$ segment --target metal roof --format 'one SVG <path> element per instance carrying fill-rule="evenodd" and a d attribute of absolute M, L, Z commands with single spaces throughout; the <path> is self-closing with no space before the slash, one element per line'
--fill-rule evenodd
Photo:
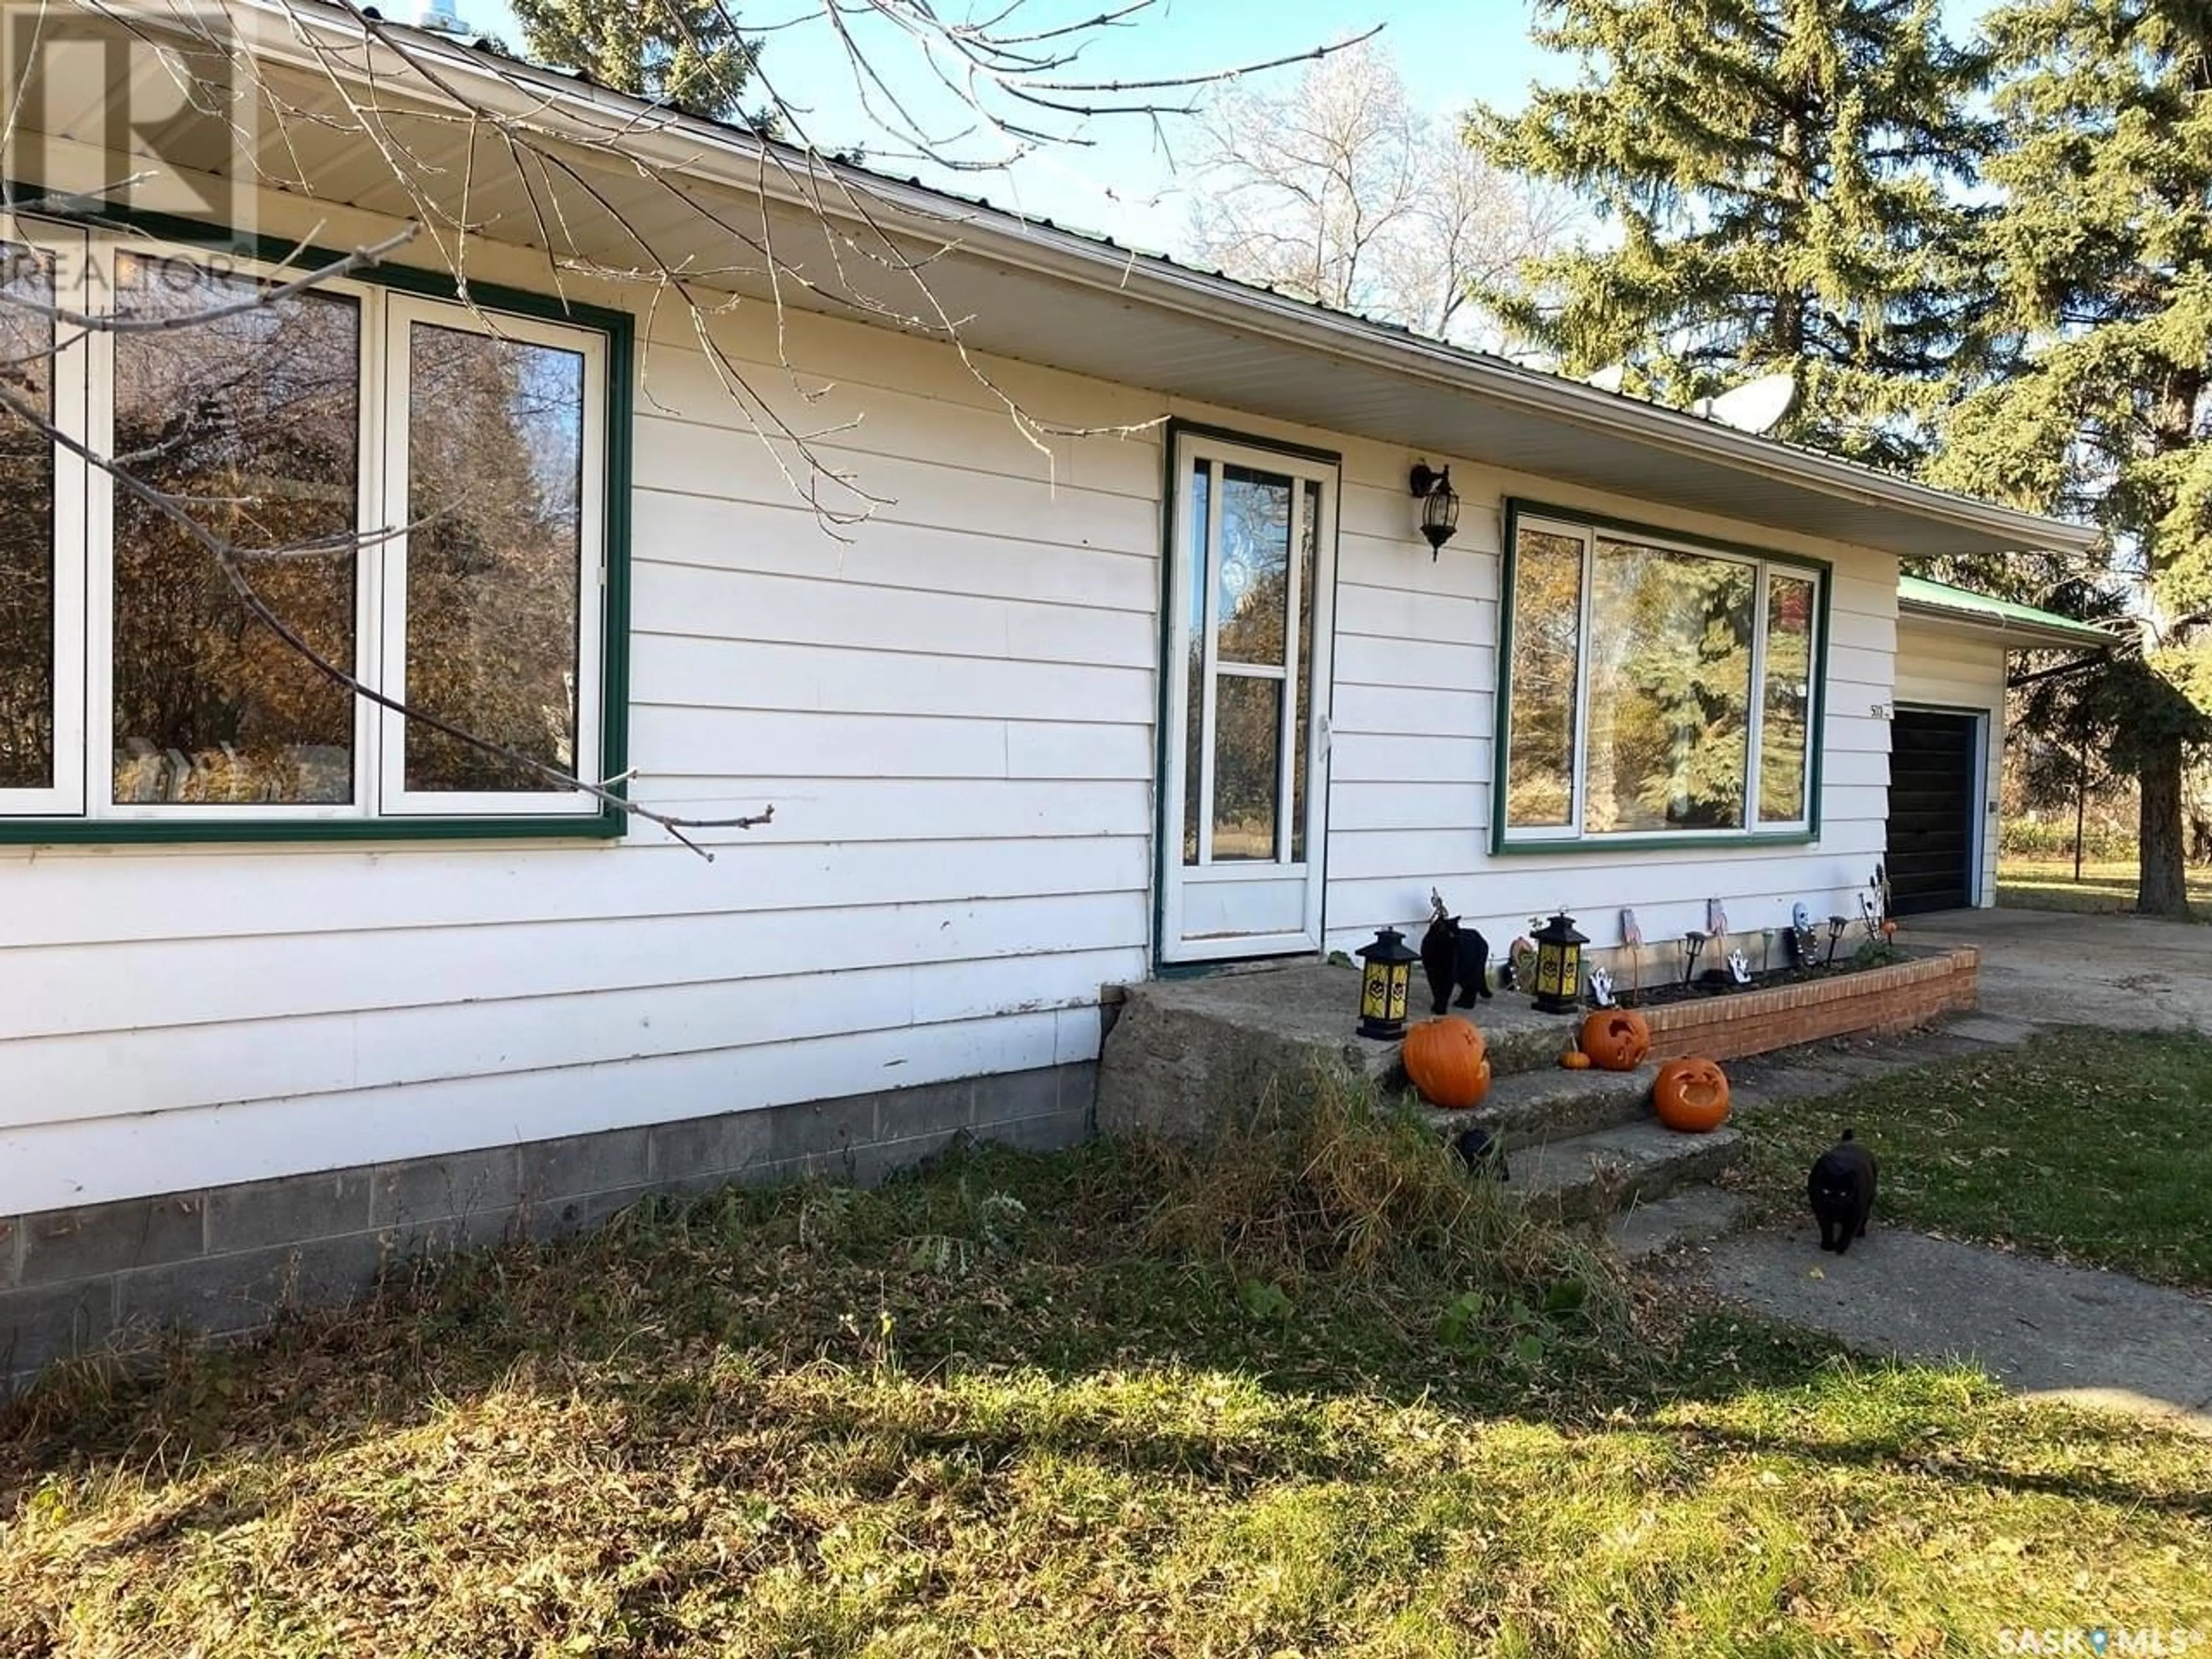
<path fill-rule="evenodd" d="M 2079 620 L 1964 589 L 1908 576 L 1899 580 L 1899 614 L 1923 617 L 1979 631 L 1995 633 L 2022 648 L 2108 648 L 2118 642 L 2112 633 Z"/>
<path fill-rule="evenodd" d="M 2094 531 L 1956 494 L 1237 282 L 1004 210 L 771 143 L 750 130 L 700 119 L 446 38 L 380 20 L 374 27 L 405 41 L 405 58 L 366 34 L 362 17 L 326 0 L 234 0 L 229 17 L 258 61 L 289 75 L 285 94 L 330 119 L 299 121 L 264 138 L 264 167 L 301 194 L 380 214 L 417 217 L 424 192 L 466 188 L 466 217 L 490 239 L 544 251 L 553 260 L 629 269 L 643 246 L 693 282 L 942 339 L 951 319 L 965 350 L 1036 363 L 1177 398 L 1385 443 L 1652 503 L 1911 556 L 2088 549 Z M 452 112 L 457 95 L 543 137 L 575 176 L 549 168 L 527 179 Z M 362 108 L 419 163 L 407 188 L 394 181 L 380 144 L 360 142 Z M 347 105 L 328 86 L 331 75 L 360 76 L 374 97 Z M 1029 410 L 1048 423 L 1091 426 L 1077 390 L 1073 408 Z M 921 296 L 900 254 L 927 262 L 927 294 Z M 96 148 L 105 130 L 89 125 L 77 137 Z"/>

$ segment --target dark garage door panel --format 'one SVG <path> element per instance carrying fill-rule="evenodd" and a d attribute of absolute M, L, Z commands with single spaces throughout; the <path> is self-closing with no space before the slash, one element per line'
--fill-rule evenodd
<path fill-rule="evenodd" d="M 1975 766 L 1979 721 L 1973 716 L 1900 710 L 1893 721 L 1890 795 L 1887 840 L 1893 909 L 1901 915 L 1966 907 L 1972 902 L 1975 854 Z"/>

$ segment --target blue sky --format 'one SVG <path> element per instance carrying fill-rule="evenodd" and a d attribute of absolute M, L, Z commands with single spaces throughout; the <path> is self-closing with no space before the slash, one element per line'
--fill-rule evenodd
<path fill-rule="evenodd" d="M 1528 0 L 1163 0 L 1125 27 L 1100 32 L 1082 61 L 1085 78 L 1158 78 L 1235 66 L 1354 34 L 1378 23 L 1414 99 L 1440 113 L 1481 99 L 1511 107 L 1522 101 L 1532 78 L 1563 78 L 1569 67 L 1530 44 Z M 876 165 L 1148 248 L 1173 251 L 1189 216 L 1186 179 L 1176 171 L 1184 136 L 1169 123 L 1170 152 L 1160 148 L 1147 121 L 1130 116 L 1089 122 L 1086 147 L 1061 147 L 981 175 L 938 171 L 889 153 L 874 158 Z M 810 135 L 823 146 L 876 145 L 881 132 L 870 120 L 828 29 L 817 21 L 767 33 L 763 66 L 786 100 L 815 106 Z M 461 15 L 477 30 L 519 38 L 502 0 L 457 0 Z M 1031 0 L 1024 16 L 1030 25 L 1097 15 L 1100 0 Z M 741 7 L 740 16 L 765 22 L 812 9 L 811 0 L 756 0 Z M 908 49 L 895 46 L 876 55 L 886 73 L 896 64 L 903 82 L 921 65 Z M 1288 68 L 1271 75 L 1286 84 L 1297 71 Z M 392 15 L 411 16 L 404 6 L 389 6 Z"/>
<path fill-rule="evenodd" d="M 1160 0 L 1125 27 L 1097 32 L 1079 71 L 1086 79 L 1155 79 L 1233 67 L 1352 36 L 1377 24 L 1415 101 L 1444 115 L 1479 100 L 1512 109 L 1525 101 L 1532 81 L 1565 82 L 1575 65 L 1540 51 L 1530 42 L 1531 0 Z M 1164 149 L 1142 117 L 1101 118 L 1087 124 L 1085 146 L 1056 146 L 1003 168 L 979 173 L 943 170 L 890 152 L 853 86 L 851 72 L 831 33 L 817 16 L 787 28 L 766 28 L 763 69 L 787 102 L 811 106 L 807 135 L 827 149 L 860 144 L 877 167 L 1155 251 L 1180 252 L 1190 213 L 1187 135 L 1169 121 Z M 902 96 L 927 99 L 929 77 L 911 47 L 880 39 L 870 56 Z M 1029 28 L 1097 16 L 1101 0 L 1027 0 L 1014 21 Z M 477 29 L 520 40 L 503 0 L 456 0 L 462 16 Z M 817 0 L 738 0 L 738 15 L 750 25 L 815 14 Z M 1944 9 L 1954 29 L 1962 28 L 1984 8 L 1980 0 L 1948 0 Z M 940 94 L 935 106 L 948 131 L 959 112 Z M 984 16 L 1001 11 L 1005 0 L 974 0 L 973 11 Z M 1269 80 L 1288 84 L 1296 68 L 1270 71 Z M 404 0 L 391 14 L 410 16 Z"/>

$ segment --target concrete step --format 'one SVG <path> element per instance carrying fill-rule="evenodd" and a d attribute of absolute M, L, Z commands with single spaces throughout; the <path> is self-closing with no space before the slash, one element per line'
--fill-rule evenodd
<path fill-rule="evenodd" d="M 1418 1103 L 1420 1119 L 1443 1134 L 1455 1135 L 1472 1122 L 1501 1133 L 1509 1150 L 1531 1143 L 1559 1139 L 1633 1121 L 1648 1115 L 1650 1091 L 1658 1070 L 1655 1064 L 1624 1073 L 1564 1069 L 1554 1062 L 1547 1069 L 1495 1076 L 1490 1092 L 1478 1107 L 1467 1111 L 1452 1111 Z"/>
<path fill-rule="evenodd" d="M 1575 1040 L 1580 1028 L 1579 1018 L 1537 1013 L 1526 996 L 1505 992 L 1478 1004 L 1473 1010 L 1451 1010 L 1454 1015 L 1471 1020 L 1484 1035 L 1494 1079 L 1533 1073 L 1559 1072 L 1559 1054 Z"/>
<path fill-rule="evenodd" d="M 1611 1219 L 1606 1231 L 1615 1249 L 1627 1261 L 1639 1261 L 1684 1245 L 1707 1242 L 1733 1231 L 1747 1208 L 1745 1200 L 1735 1194 L 1711 1185 L 1691 1185 L 1650 1203 L 1641 1203 Z"/>
<path fill-rule="evenodd" d="M 1686 1134 L 1667 1129 L 1654 1119 L 1650 1118 L 1528 1147 L 1508 1146 L 1511 1190 L 1526 1201 L 1572 1221 L 1616 1213 L 1635 1203 L 1653 1202 L 1684 1186 L 1708 1182 L 1735 1161 L 1743 1147 L 1741 1132 L 1725 1127 L 1705 1134 Z"/>

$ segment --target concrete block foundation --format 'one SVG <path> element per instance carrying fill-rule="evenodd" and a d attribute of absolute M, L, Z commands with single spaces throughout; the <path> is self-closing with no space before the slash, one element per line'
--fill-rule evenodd
<path fill-rule="evenodd" d="M 289 1310 L 339 1304 L 371 1288 L 386 1268 L 412 1258 L 520 1237 L 550 1238 L 590 1229 L 647 1194 L 697 1194 L 738 1182 L 767 1184 L 811 1175 L 872 1185 L 942 1149 L 959 1134 L 1042 1151 L 1079 1144 L 1093 1130 L 1097 1066 L 1080 1064 L 367 1165 L 66 1210 L 0 1217 L 0 1397 L 57 1360 L 170 1328 L 211 1336 L 248 1333 Z"/>

